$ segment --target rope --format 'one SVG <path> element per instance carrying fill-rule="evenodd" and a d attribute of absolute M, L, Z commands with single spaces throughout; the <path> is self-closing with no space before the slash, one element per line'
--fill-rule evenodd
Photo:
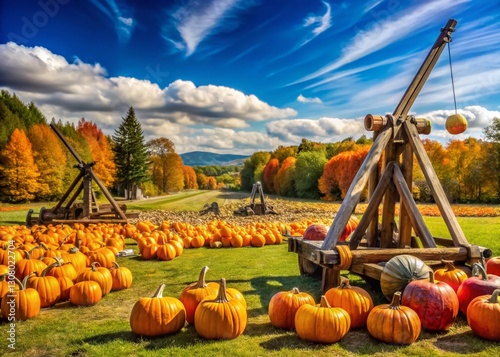
<path fill-rule="evenodd" d="M 350 250 L 348 246 L 346 245 L 338 245 L 336 247 L 339 254 L 339 260 L 340 260 L 339 264 L 337 268 L 341 270 L 345 270 L 349 269 L 352 263 L 352 258 L 353 258 Z"/>
<path fill-rule="evenodd" d="M 452 67 L 451 50 L 451 45 L 449 41 L 448 45 L 449 61 L 449 62 L 451 78 L 453 92 L 454 104 L 455 110 L 455 114 L 457 114 L 457 107 L 455 91 L 454 83 L 454 79 Z"/>

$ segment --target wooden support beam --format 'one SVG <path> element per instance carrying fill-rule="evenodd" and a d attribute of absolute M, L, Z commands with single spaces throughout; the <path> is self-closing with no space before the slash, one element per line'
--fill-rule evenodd
<path fill-rule="evenodd" d="M 377 203 L 377 211 L 371 214 L 371 220 L 367 229 L 366 230 L 366 239 L 367 245 L 372 247 L 376 245 L 378 237 L 379 222 L 378 205 Z M 378 163 L 372 170 L 368 180 L 368 202 L 372 201 L 374 197 L 374 193 L 376 188 L 379 183 L 381 174 L 379 172 Z M 373 135 L 373 142 L 378 137 L 379 132 L 375 131 Z M 361 232 L 365 232 L 365 228 L 364 230 Z M 361 236 L 358 237 L 361 239 Z M 364 214 L 366 214 L 366 210 Z"/>
<path fill-rule="evenodd" d="M 401 198 L 400 201 L 400 206 L 399 229 L 399 235 L 398 246 L 399 248 L 410 247 L 411 245 L 411 240 L 412 226 L 408 211 L 404 205 Z M 402 164 L 401 168 L 406 184 L 412 193 L 412 185 L 413 163 L 413 151 L 410 144 L 406 144 L 402 156 Z M 406 132 L 403 133 L 406 140 L 407 142 Z"/>
<path fill-rule="evenodd" d="M 406 185 L 406 182 L 400 169 L 397 165 L 395 165 L 393 179 L 396 187 L 400 195 L 405 208 L 409 214 L 409 218 L 418 236 L 421 238 L 422 242 L 426 248 L 436 248 L 436 244 L 422 217 L 420 213 L 409 189 Z"/>
<path fill-rule="evenodd" d="M 380 132 L 368 153 L 363 163 L 359 169 L 336 215 L 334 221 L 329 230 L 323 242 L 322 249 L 329 249 L 336 245 L 347 224 L 349 219 L 354 211 L 357 204 L 371 174 L 373 169 L 377 166 L 383 151 L 388 142 L 392 138 L 394 128 L 387 126 Z"/>
<path fill-rule="evenodd" d="M 470 246 L 452 210 L 445 193 L 435 172 L 431 162 L 419 137 L 416 127 L 408 121 L 405 121 L 404 128 L 408 136 L 409 142 L 416 156 L 423 173 L 430 188 L 434 199 L 446 224 L 447 227 L 454 242 L 455 246 Z"/>
<path fill-rule="evenodd" d="M 390 162 L 385 168 L 383 173 L 377 186 L 374 191 L 366 209 L 358 224 L 349 241 L 349 246 L 351 250 L 356 249 L 360 242 L 364 233 L 369 225 L 373 223 L 373 217 L 377 217 L 378 221 L 378 209 L 384 195 L 387 189 L 391 183 L 393 174 L 394 162 Z M 370 244 L 367 245 L 371 246 Z"/>

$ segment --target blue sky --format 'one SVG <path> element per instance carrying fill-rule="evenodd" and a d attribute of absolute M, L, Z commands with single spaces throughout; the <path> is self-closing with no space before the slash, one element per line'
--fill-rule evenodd
<path fill-rule="evenodd" d="M 173 141 L 179 153 L 198 150 L 222 153 L 250 154 L 260 150 L 274 150 L 277 146 L 299 144 L 302 138 L 323 142 L 335 142 L 349 137 L 372 136 L 363 128 L 363 118 L 367 113 L 383 115 L 393 111 L 447 20 L 453 18 L 459 22 L 450 47 L 458 110 L 469 120 L 469 129 L 463 134 L 453 137 L 444 130 L 445 117 L 455 112 L 447 48 L 443 53 L 411 110 L 412 114 L 432 119 L 433 129 L 430 138 L 445 144 L 451 140 L 482 136 L 482 131 L 494 117 L 500 117 L 500 0 L 393 0 L 345 1 L 323 0 L 190 0 L 174 1 L 94 0 L 25 0 L 0 2 L 0 88 L 14 92 L 25 102 L 34 101 L 47 117 L 76 123 L 80 117 L 96 122 L 108 136 L 114 132 L 130 106 L 134 107 L 147 139 L 166 136 Z"/>

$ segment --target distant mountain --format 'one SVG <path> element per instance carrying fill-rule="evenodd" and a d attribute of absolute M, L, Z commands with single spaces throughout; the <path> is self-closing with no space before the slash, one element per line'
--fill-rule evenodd
<path fill-rule="evenodd" d="M 209 152 L 199 151 L 185 153 L 180 155 L 183 161 L 184 165 L 189 166 L 208 166 L 212 165 L 217 166 L 242 165 L 249 156 L 244 155 L 228 154 L 218 154 Z"/>

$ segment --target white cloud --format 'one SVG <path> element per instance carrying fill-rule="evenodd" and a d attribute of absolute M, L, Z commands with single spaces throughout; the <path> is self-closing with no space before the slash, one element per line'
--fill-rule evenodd
<path fill-rule="evenodd" d="M 437 0 L 430 2 L 422 2 L 410 12 L 404 14 L 396 13 L 388 18 L 379 21 L 370 29 L 361 31 L 356 35 L 342 51 L 341 56 L 331 63 L 296 81 L 294 84 L 310 80 L 332 71 L 386 47 L 402 39 L 415 30 L 415 26 L 408 26 L 408 24 L 417 24 L 420 29 L 434 22 L 435 19 L 461 3 L 467 2 L 471 0 L 457 0 L 453 2 L 446 0 Z"/>
<path fill-rule="evenodd" d="M 304 24 L 305 27 L 308 27 L 312 25 L 317 25 L 312 31 L 315 37 L 317 36 L 331 27 L 331 7 L 328 3 L 323 1 L 323 3 L 326 7 L 326 11 L 324 15 L 320 16 L 310 16 L 305 19 Z"/>
<path fill-rule="evenodd" d="M 225 20 L 238 4 L 239 0 L 209 0 L 201 2 L 193 0 L 190 0 L 187 4 L 180 8 L 172 15 L 176 28 L 182 39 L 183 43 L 183 49 L 186 49 L 186 55 L 189 56 L 195 52 L 199 44 L 207 37 L 218 30 L 223 26 Z M 165 36 L 166 39 L 174 44 L 177 49 L 180 49 L 179 42 L 172 40 L 170 36 Z"/>
<path fill-rule="evenodd" d="M 311 98 L 305 97 L 301 94 L 297 97 L 297 101 L 301 103 L 314 103 L 321 104 L 322 102 L 322 101 L 319 97 L 315 97 Z"/>
<path fill-rule="evenodd" d="M 118 5 L 115 0 L 90 0 L 90 2 L 100 10 L 112 23 L 119 37 L 120 41 L 124 42 L 128 41 L 132 33 L 135 22 L 133 18 L 123 16 L 123 10 Z"/>
<path fill-rule="evenodd" d="M 0 88 L 15 92 L 25 102 L 33 101 L 49 119 L 54 118 L 76 123 L 82 116 L 102 127 L 106 134 L 111 135 L 130 106 L 134 106 L 138 118 L 144 125 L 143 129 L 147 137 L 167 136 L 171 134 L 191 136 L 191 126 L 205 126 L 212 127 L 220 137 L 219 146 L 223 146 L 224 133 L 235 133 L 233 129 L 247 128 L 251 124 L 277 118 L 285 118 L 294 116 L 298 113 L 292 108 L 278 108 L 260 100 L 257 96 L 245 94 L 235 89 L 216 85 L 196 86 L 192 81 L 177 80 L 162 88 L 150 81 L 127 77 L 107 77 L 106 72 L 99 64 L 91 65 L 78 60 L 70 64 L 61 56 L 55 54 L 42 47 L 27 47 L 11 43 L 0 45 L 0 56 L 3 61 L 0 67 Z M 240 145 L 250 145 L 244 141 L 254 139 L 235 134 L 230 142 Z M 210 142 L 211 138 L 204 134 L 197 140 Z M 261 135 L 258 143 L 262 144 L 269 137 Z"/>

